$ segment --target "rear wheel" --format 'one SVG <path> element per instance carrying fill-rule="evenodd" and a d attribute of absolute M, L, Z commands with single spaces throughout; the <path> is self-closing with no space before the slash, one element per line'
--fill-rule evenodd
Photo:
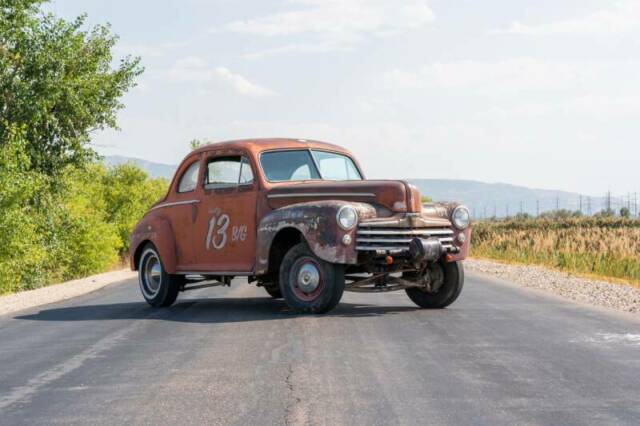
<path fill-rule="evenodd" d="M 182 276 L 168 274 L 164 268 L 157 250 L 153 244 L 149 244 L 144 248 L 140 258 L 138 267 L 139 283 L 142 294 L 147 303 L 154 307 L 167 307 L 173 304 L 177 298 L 180 287 L 183 281 Z"/>
<path fill-rule="evenodd" d="M 343 294 L 345 285 L 344 270 L 342 266 L 324 261 L 313 254 L 305 243 L 301 243 L 294 246 L 286 253 L 280 267 L 280 290 L 285 301 L 289 307 L 297 311 L 319 313 L 325 313 L 335 308 L 338 304 Z"/>
<path fill-rule="evenodd" d="M 434 309 L 445 308 L 454 302 L 458 297 L 462 290 L 464 282 L 464 270 L 461 262 L 453 262 L 449 263 L 438 263 L 433 266 L 440 269 L 429 272 L 440 282 L 434 283 L 433 290 L 429 290 L 420 288 L 409 288 L 405 290 L 410 299 L 417 305 L 422 308 Z M 405 274 L 404 278 L 410 281 L 420 280 L 423 279 L 415 274 Z"/>

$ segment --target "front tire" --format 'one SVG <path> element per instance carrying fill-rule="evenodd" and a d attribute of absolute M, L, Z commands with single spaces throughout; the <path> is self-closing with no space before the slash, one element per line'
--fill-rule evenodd
<path fill-rule="evenodd" d="M 183 281 L 183 277 L 176 275 L 171 275 L 166 272 L 163 266 L 158 252 L 154 245 L 150 243 L 144 247 L 139 262 L 138 267 L 139 283 L 141 292 L 146 302 L 153 307 L 167 307 L 172 305 L 177 298 L 180 287 Z"/>
<path fill-rule="evenodd" d="M 290 308 L 299 312 L 322 313 L 329 312 L 337 306 L 343 294 L 345 285 L 344 270 L 342 266 L 324 261 L 313 254 L 305 242 L 292 247 L 285 255 L 280 267 L 280 290 L 285 301 Z"/>
<path fill-rule="evenodd" d="M 273 298 L 276 299 L 280 299 L 283 297 L 278 284 L 267 284 L 269 285 L 264 285 L 263 287 L 268 294 Z"/>
<path fill-rule="evenodd" d="M 439 309 L 447 307 L 457 299 L 462 290 L 464 282 L 464 270 L 462 262 L 453 262 L 449 263 L 440 263 L 439 265 L 442 269 L 444 275 L 442 284 L 436 292 L 431 292 L 418 288 L 409 288 L 405 290 L 410 299 L 417 305 L 422 308 L 431 309 Z"/>

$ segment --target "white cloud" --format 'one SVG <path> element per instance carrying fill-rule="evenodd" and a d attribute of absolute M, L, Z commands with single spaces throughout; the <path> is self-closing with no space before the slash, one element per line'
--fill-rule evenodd
<path fill-rule="evenodd" d="M 532 58 L 515 58 L 494 62 L 472 61 L 457 61 L 445 63 L 435 63 L 409 70 L 394 69 L 386 73 L 383 78 L 383 86 L 391 90 L 406 89 L 426 89 L 431 88 L 472 90 L 476 93 L 491 95 L 497 95 L 529 91 L 561 91 L 580 86 L 586 82 L 594 79 L 598 74 L 599 67 L 594 64 L 584 64 L 542 61 Z"/>
<path fill-rule="evenodd" d="M 459 107 L 466 109 L 467 113 L 480 118 L 509 119 L 553 118 L 562 117 L 568 119 L 626 119 L 640 115 L 640 85 L 634 83 L 633 77 L 640 64 L 636 61 L 590 62 L 571 62 L 549 61 L 531 58 L 515 58 L 501 61 L 488 62 L 478 61 L 459 61 L 429 64 L 411 69 L 392 69 L 382 76 L 381 89 L 402 99 L 408 95 L 431 96 L 451 102 L 456 99 L 466 99 Z"/>
<path fill-rule="evenodd" d="M 590 94 L 574 96 L 552 102 L 545 103 L 528 101 L 507 107 L 501 106 L 494 106 L 482 112 L 480 116 L 496 120 L 515 119 L 552 118 L 557 117 L 585 120 L 590 119 L 611 120 L 637 117 L 640 113 L 640 95 L 615 96 L 594 95 Z"/>
<path fill-rule="evenodd" d="M 239 94 L 250 96 L 267 96 L 275 94 L 270 90 L 260 86 L 251 82 L 241 75 L 232 73 L 230 70 L 224 67 L 217 67 L 213 69 L 214 75 L 220 80 L 224 82 L 234 89 Z"/>
<path fill-rule="evenodd" d="M 223 29 L 235 33 L 264 37 L 298 37 L 302 39 L 294 43 L 286 43 L 276 48 L 257 53 L 252 56 L 260 56 L 291 52 L 310 52 L 347 50 L 373 37 L 387 37 L 410 30 L 423 27 L 434 21 L 434 14 L 425 0 L 405 0 L 401 2 L 394 2 L 383 0 L 291 0 L 298 7 L 294 10 L 279 12 L 259 17 L 230 22 Z M 220 29 L 213 29 L 216 33 Z"/>
<path fill-rule="evenodd" d="M 508 28 L 490 31 L 496 34 L 513 34 L 539 36 L 566 34 L 571 35 L 608 35 L 625 33 L 640 30 L 640 0 L 629 0 L 615 3 L 608 9 L 600 10 L 586 15 L 559 21 L 534 25 L 524 24 L 515 20 Z"/>
<path fill-rule="evenodd" d="M 114 51 L 120 54 L 131 55 L 145 57 L 161 57 L 171 50 L 183 46 L 183 43 L 171 42 L 156 44 L 129 44 L 125 43 L 121 44 L 116 44 L 114 47 Z"/>
<path fill-rule="evenodd" d="M 165 76 L 169 81 L 184 83 L 196 83 L 201 85 L 216 84 L 226 87 L 241 95 L 251 97 L 262 97 L 276 94 L 269 89 L 252 82 L 240 74 L 234 73 L 225 67 L 210 67 L 205 59 L 193 56 L 180 59 L 168 71 Z"/>

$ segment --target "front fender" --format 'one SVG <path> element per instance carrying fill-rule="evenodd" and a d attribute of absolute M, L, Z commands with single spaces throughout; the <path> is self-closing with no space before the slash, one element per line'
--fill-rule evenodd
<path fill-rule="evenodd" d="M 355 264 L 357 260 L 357 253 L 355 249 L 355 229 L 348 231 L 342 230 L 337 224 L 336 214 L 343 205 L 350 205 L 357 209 L 360 220 L 375 217 L 376 211 L 373 206 L 363 203 L 355 203 L 338 200 L 329 200 L 327 201 L 314 201 L 290 205 L 273 211 L 263 217 L 259 224 L 257 234 L 257 258 L 256 275 L 267 273 L 269 266 L 269 253 L 275 236 L 283 229 L 292 228 L 299 231 L 314 254 L 321 259 L 331 263 L 346 264 Z M 342 240 L 345 234 L 351 234 L 353 243 L 344 246 Z"/>
<path fill-rule="evenodd" d="M 148 242 L 152 242 L 158 250 L 164 268 L 167 273 L 172 274 L 176 272 L 176 247 L 174 234 L 170 223 L 166 218 L 155 216 L 143 218 L 136 227 L 131 236 L 130 243 L 130 257 L 132 270 L 137 270 L 137 256 L 142 246 Z"/>

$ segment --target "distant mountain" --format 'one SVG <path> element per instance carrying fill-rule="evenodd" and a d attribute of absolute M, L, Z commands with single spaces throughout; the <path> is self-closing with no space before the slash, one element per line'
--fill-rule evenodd
<path fill-rule="evenodd" d="M 410 182 L 417 186 L 423 195 L 427 195 L 438 201 L 458 201 L 463 203 L 471 209 L 474 216 L 479 218 L 484 217 L 514 215 L 521 211 L 535 215 L 538 211 L 542 212 L 558 208 L 562 209 L 579 210 L 582 202 L 582 210 L 585 214 L 594 213 L 603 209 L 605 200 L 601 197 L 591 197 L 567 191 L 535 189 L 502 183 L 487 183 L 469 180 L 437 179 L 410 179 Z M 172 178 L 177 166 L 152 162 L 140 159 L 121 156 L 106 156 L 103 161 L 108 165 L 116 165 L 130 162 L 137 165 L 154 177 Z"/>
<path fill-rule="evenodd" d="M 600 211 L 604 205 L 604 197 L 594 197 L 565 191 L 537 189 L 502 183 L 489 183 L 467 180 L 439 179 L 411 179 L 410 182 L 417 186 L 423 195 L 427 195 L 438 201 L 458 201 L 463 203 L 475 212 L 474 217 L 484 217 L 514 215 L 520 212 L 528 213 L 534 215 L 539 212 L 558 209 L 581 210 L 586 214 Z"/>
<path fill-rule="evenodd" d="M 105 156 L 103 161 L 106 165 L 111 166 L 128 163 L 132 163 L 138 166 L 147 172 L 152 177 L 156 178 L 161 177 L 169 180 L 172 178 L 177 166 L 152 162 L 145 160 L 136 158 L 121 156 Z"/>

